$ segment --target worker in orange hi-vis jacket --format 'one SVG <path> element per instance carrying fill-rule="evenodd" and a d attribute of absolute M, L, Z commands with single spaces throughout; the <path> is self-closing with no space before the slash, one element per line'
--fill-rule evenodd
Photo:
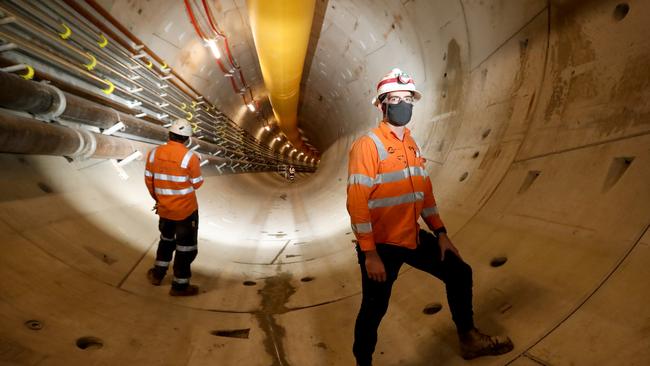
<path fill-rule="evenodd" d="M 174 274 L 170 291 L 171 296 L 192 296 L 198 294 L 198 286 L 190 284 L 191 272 L 191 264 L 197 255 L 198 213 L 198 205 L 195 192 L 203 183 L 200 167 L 199 156 L 184 145 L 192 135 L 192 127 L 186 119 L 178 119 L 171 124 L 169 135 L 169 141 L 165 144 L 151 150 L 147 157 L 145 172 L 145 183 L 151 195 L 156 202 L 155 208 L 159 218 L 160 239 L 154 265 L 147 273 L 147 277 L 153 285 L 159 286 L 165 276 L 173 255 L 176 251 L 173 267 Z"/>
<path fill-rule="evenodd" d="M 425 161 L 417 144 L 405 126 L 411 119 L 413 106 L 422 96 L 416 89 L 413 79 L 399 69 L 394 69 L 378 82 L 376 98 L 372 102 L 381 112 L 383 117 L 378 127 L 355 141 L 349 155 L 347 195 L 347 207 L 357 242 L 357 251 L 362 280 L 362 302 L 355 326 L 353 352 L 358 364 L 362 366 L 371 365 L 380 322 L 387 310 L 392 286 L 403 263 L 436 276 L 445 283 L 450 310 L 458 332 L 462 358 L 469 359 L 481 356 L 502 354 L 514 349 L 509 337 L 489 336 L 481 333 L 474 327 L 472 301 L 472 268 L 462 260 L 458 251 L 447 235 L 432 190 L 431 182 L 424 165 Z M 421 230 L 417 222 L 420 216 L 433 233 Z"/>

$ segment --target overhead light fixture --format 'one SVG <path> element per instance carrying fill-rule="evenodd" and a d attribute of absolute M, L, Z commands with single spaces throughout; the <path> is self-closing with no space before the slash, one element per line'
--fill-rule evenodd
<path fill-rule="evenodd" d="M 282 139 L 279 137 L 280 136 L 276 137 L 276 139 L 274 140 L 279 141 Z"/>
<path fill-rule="evenodd" d="M 215 40 L 208 40 L 207 43 L 213 54 L 215 58 L 220 59 L 221 57 L 221 53 L 219 49 Z"/>
<path fill-rule="evenodd" d="M 252 112 L 255 112 L 256 109 L 254 104 L 255 103 L 251 102 L 247 104 L 248 109 Z M 267 130 L 268 132 L 268 129 Z"/>
<path fill-rule="evenodd" d="M 263 128 L 267 131 L 270 131 L 271 130 L 270 126 L 266 125 L 268 126 L 266 126 Z"/>

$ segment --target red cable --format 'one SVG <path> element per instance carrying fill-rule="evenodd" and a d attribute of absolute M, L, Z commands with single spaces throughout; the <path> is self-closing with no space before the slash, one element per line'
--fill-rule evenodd
<path fill-rule="evenodd" d="M 188 15 L 193 26 L 196 32 L 199 36 L 201 38 L 205 41 L 207 40 L 207 39 L 199 27 L 193 13 L 189 0 L 184 0 L 185 5 Z"/>
<path fill-rule="evenodd" d="M 185 5 L 188 15 L 193 26 L 197 34 L 202 39 L 207 42 L 208 40 L 207 38 L 201 30 L 194 15 L 191 5 L 189 0 L 184 0 Z M 224 74 L 228 74 L 229 73 L 224 66 L 221 60 L 217 58 L 216 62 L 219 67 Z M 230 77 L 231 84 L 234 92 L 239 94 L 239 90 L 234 80 L 234 78 Z"/>
<path fill-rule="evenodd" d="M 212 30 L 220 36 L 225 38 L 225 35 L 221 32 L 218 29 L 212 19 L 211 12 L 207 4 L 206 0 L 202 0 L 202 3 L 205 11 L 207 15 L 208 20 Z"/>
<path fill-rule="evenodd" d="M 240 78 L 243 86 L 247 85 L 243 76 L 243 74 L 239 68 L 237 67 L 231 52 L 227 36 L 222 32 L 218 28 L 216 23 L 213 19 L 211 12 L 206 0 L 201 0 L 210 26 L 214 33 L 215 33 L 223 38 L 226 51 L 229 61 L 232 67 L 239 69 Z"/>

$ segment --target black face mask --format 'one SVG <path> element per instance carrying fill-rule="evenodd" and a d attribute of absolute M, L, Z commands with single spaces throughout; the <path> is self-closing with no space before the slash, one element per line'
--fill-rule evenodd
<path fill-rule="evenodd" d="M 403 101 L 397 104 L 385 104 L 385 113 L 389 123 L 392 125 L 400 127 L 405 125 L 411 120 L 413 104 L 410 104 Z"/>

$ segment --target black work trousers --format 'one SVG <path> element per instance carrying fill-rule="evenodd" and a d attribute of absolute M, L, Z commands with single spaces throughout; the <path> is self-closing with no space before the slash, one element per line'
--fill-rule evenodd
<path fill-rule="evenodd" d="M 165 275 L 175 251 L 176 252 L 173 265 L 174 277 L 172 281 L 172 287 L 181 290 L 187 288 L 191 275 L 191 265 L 198 253 L 197 239 L 198 233 L 198 223 L 199 219 L 198 210 L 183 220 L 172 220 L 161 217 L 159 221 L 160 239 L 156 256 L 156 261 L 154 267 L 154 275 L 158 278 L 162 279 Z"/>
<path fill-rule="evenodd" d="M 369 278 L 365 267 L 365 253 L 357 246 L 358 257 L 361 270 L 362 284 L 362 304 L 355 324 L 353 352 L 360 366 L 369 366 L 372 362 L 372 357 L 377 341 L 377 331 L 383 317 L 387 311 L 393 283 L 397 278 L 401 266 L 404 262 L 415 268 L 426 272 L 440 279 L 445 283 L 448 302 L 453 319 L 459 333 L 466 332 L 474 328 L 472 304 L 472 268 L 460 258 L 450 251 L 445 252 L 445 261 L 440 261 L 440 250 L 437 237 L 421 229 L 419 235 L 419 243 L 416 249 L 412 249 L 386 244 L 376 244 L 377 251 L 384 265 L 387 278 L 385 282 L 377 282 Z"/>

